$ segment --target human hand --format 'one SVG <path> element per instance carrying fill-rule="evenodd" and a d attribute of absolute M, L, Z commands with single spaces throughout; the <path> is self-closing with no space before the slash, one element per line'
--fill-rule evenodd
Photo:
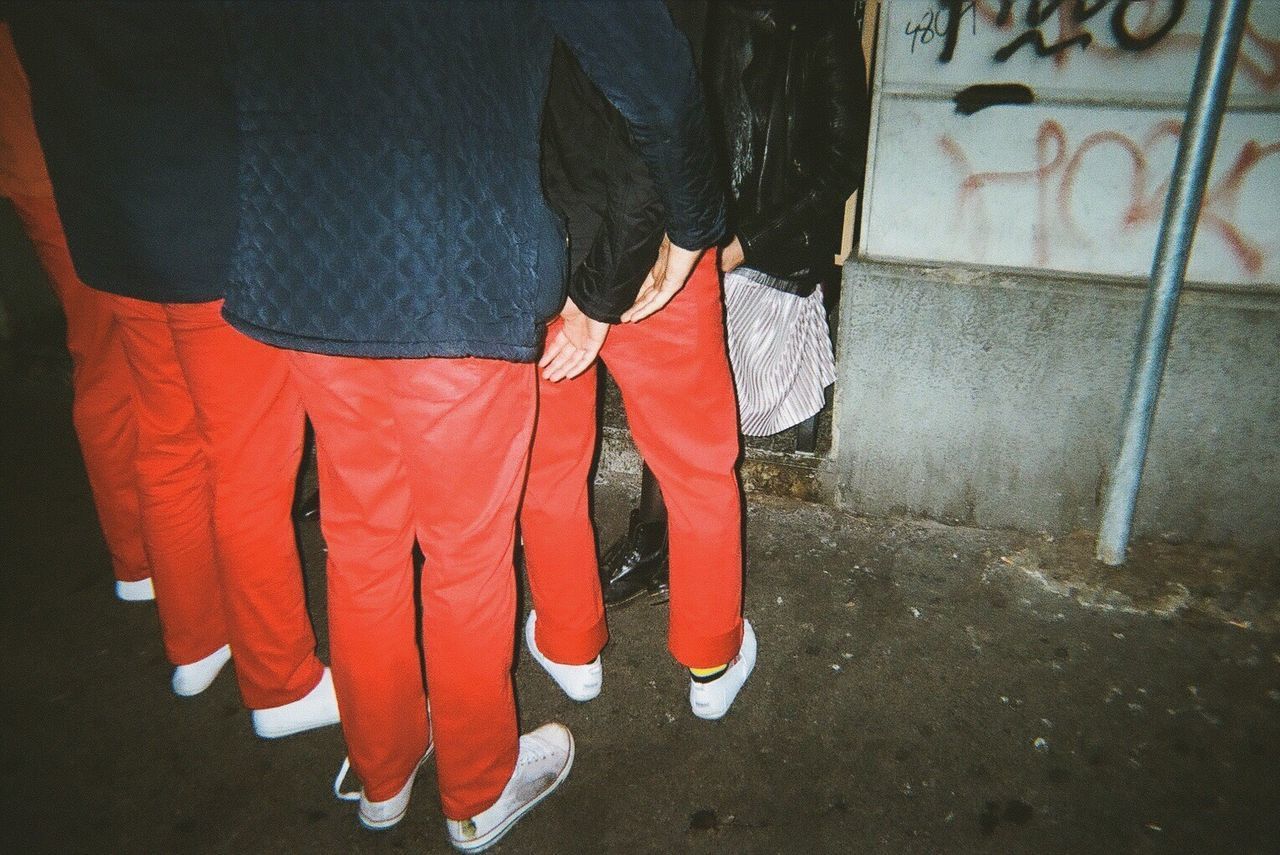
<path fill-rule="evenodd" d="M 722 272 L 727 273 L 743 264 L 745 260 L 745 256 L 743 248 L 738 238 L 734 237 L 733 241 L 722 249 L 720 253 L 719 264 L 719 268 Z"/>
<path fill-rule="evenodd" d="M 594 320 L 585 314 L 568 298 L 561 314 L 562 324 L 539 362 L 543 378 L 553 383 L 578 376 L 590 367 L 596 358 L 607 336 L 609 324 Z"/>
<path fill-rule="evenodd" d="M 621 317 L 622 323 L 635 323 L 653 314 L 665 306 L 683 288 L 704 250 L 686 250 L 671 243 L 669 238 L 664 236 L 656 261 L 643 283 L 635 302 Z"/>

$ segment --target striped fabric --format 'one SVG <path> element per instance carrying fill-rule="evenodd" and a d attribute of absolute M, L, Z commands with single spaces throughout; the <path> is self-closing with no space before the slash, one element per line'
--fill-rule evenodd
<path fill-rule="evenodd" d="M 742 433 L 749 436 L 766 436 L 783 431 L 817 413 L 824 405 L 824 389 L 835 380 L 834 356 L 820 287 L 805 299 L 770 286 L 773 277 L 753 269 L 739 268 L 727 274 L 724 283 L 729 354 L 737 391 Z"/>

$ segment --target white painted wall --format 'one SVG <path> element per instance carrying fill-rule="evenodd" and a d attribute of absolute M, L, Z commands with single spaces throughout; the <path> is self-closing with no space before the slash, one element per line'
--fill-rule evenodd
<path fill-rule="evenodd" d="M 864 197 L 861 254 L 869 258 L 931 263 L 955 262 L 1144 278 L 1148 275 L 1183 113 L 1211 0 L 1064 0 L 1054 8 L 1051 0 L 1012 0 L 1008 22 L 996 25 L 1002 0 L 963 2 L 952 58 L 941 62 L 950 15 L 939 0 L 883 0 L 873 112 L 872 148 Z M 1280 0 L 1254 0 L 1188 274 L 1192 281 L 1260 286 L 1280 285 Z M 954 93 L 975 83 L 1024 83 L 1035 92 L 1035 104 L 992 107 L 967 117 L 954 112 Z M 999 50 L 1033 29 L 1047 45 L 1076 41 L 1053 55 L 1041 57 L 1028 43 L 1003 62 L 994 59 Z M 1162 38 L 1141 52 L 1122 48 L 1123 37 L 1142 39 L 1176 16 L 1177 24 Z M 1044 6 L 1053 11 L 1042 23 L 1033 13 Z"/>

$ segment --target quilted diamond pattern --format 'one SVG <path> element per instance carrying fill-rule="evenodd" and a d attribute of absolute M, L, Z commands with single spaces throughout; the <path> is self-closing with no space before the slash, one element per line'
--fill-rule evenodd
<path fill-rule="evenodd" d="M 565 260 L 562 228 L 541 197 L 538 169 L 538 127 L 557 16 L 567 4 L 516 2 L 386 2 L 380 3 L 230 4 L 238 124 L 240 224 L 225 312 L 233 323 L 260 339 L 297 349 L 376 356 L 479 356 L 532 361 L 540 348 L 543 325 L 563 301 Z M 632 111 L 649 127 L 680 126 L 690 120 L 652 107 L 659 99 L 648 98 Z M 678 158 L 670 139 L 650 145 L 652 156 L 663 162 Z M 576 35 L 598 53 L 610 38 L 607 30 Z M 614 8 L 610 27 L 631 25 Z M 700 207 L 716 217 L 717 199 Z M 611 4 L 591 5 L 597 18 Z"/>

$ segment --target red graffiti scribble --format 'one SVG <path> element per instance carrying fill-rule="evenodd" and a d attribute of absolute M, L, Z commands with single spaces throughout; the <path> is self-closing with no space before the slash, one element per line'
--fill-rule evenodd
<path fill-rule="evenodd" d="M 1234 216 L 1241 192 L 1248 176 L 1261 161 L 1273 155 L 1280 154 L 1280 142 L 1263 145 L 1251 139 L 1242 148 L 1235 161 L 1224 176 L 1206 194 L 1206 200 L 1202 208 L 1202 221 L 1214 228 L 1239 257 L 1247 270 L 1255 274 L 1261 271 L 1267 260 L 1262 249 L 1247 239 L 1226 215 Z"/>
<path fill-rule="evenodd" d="M 962 174 L 968 173 L 960 185 L 957 198 L 958 210 L 975 209 L 981 219 L 978 232 L 984 233 L 988 230 L 989 222 L 984 205 L 973 205 L 974 197 L 986 186 L 993 183 L 1016 184 L 1031 181 L 1042 183 L 1047 175 L 1057 170 L 1066 157 L 1067 149 L 1066 135 L 1061 126 L 1053 122 L 1045 122 L 1037 133 L 1037 165 L 1030 170 L 1011 172 L 993 171 L 974 173 L 967 156 L 955 141 L 947 135 L 938 140 L 942 150 Z M 1051 141 L 1057 148 L 1053 155 L 1046 163 L 1045 154 Z M 1043 263 L 1047 262 L 1047 245 L 1037 247 L 1037 257 L 1045 250 Z M 1048 240 L 1038 235 L 1037 241 Z"/>
<path fill-rule="evenodd" d="M 1171 137 L 1176 144 L 1181 132 L 1181 121 L 1167 120 L 1160 123 L 1138 144 L 1126 135 L 1110 131 L 1092 134 L 1082 142 L 1068 163 L 1058 189 L 1058 212 L 1064 226 L 1081 242 L 1088 242 L 1074 218 L 1072 204 L 1080 170 L 1086 154 L 1103 145 L 1116 145 L 1129 155 L 1133 168 L 1130 186 L 1129 204 L 1122 219 L 1121 228 L 1128 230 L 1151 221 L 1161 213 L 1169 182 L 1166 177 L 1148 196 L 1147 189 L 1149 171 L 1147 154 L 1162 138 Z"/>
<path fill-rule="evenodd" d="M 1271 92 L 1280 87 L 1280 39 L 1268 39 L 1263 36 L 1250 24 L 1246 24 L 1244 40 L 1238 59 L 1238 69 L 1242 71 L 1264 92 Z M 1255 61 L 1246 50 L 1253 45 L 1263 54 L 1269 67 Z"/>
<path fill-rule="evenodd" d="M 1073 212 L 1076 193 L 1091 191 L 1082 178 L 1086 158 L 1092 153 L 1106 148 L 1118 148 L 1126 157 L 1131 171 L 1121 219 L 1115 226 L 1122 233 L 1150 227 L 1160 222 L 1171 178 L 1163 174 L 1153 187 L 1150 156 L 1158 146 L 1178 142 L 1183 124 L 1177 120 L 1161 121 L 1139 141 L 1121 132 L 1107 130 L 1088 135 L 1073 149 L 1064 126 L 1048 119 L 1040 124 L 1035 141 L 1036 167 L 1024 170 L 975 172 L 964 149 L 948 134 L 938 138 L 938 145 L 960 178 L 956 191 L 957 222 L 970 221 L 971 247 L 978 258 L 986 255 L 986 242 L 991 232 L 990 219 L 981 191 L 990 185 L 1032 185 L 1038 197 L 1033 232 L 1033 253 L 1036 265 L 1048 266 L 1052 240 L 1067 240 L 1080 247 L 1093 247 L 1095 243 L 1078 223 Z M 1256 276 L 1264 270 L 1268 257 L 1264 247 L 1247 236 L 1235 220 L 1239 199 L 1255 169 L 1266 159 L 1280 154 L 1280 141 L 1263 144 L 1251 139 L 1241 146 L 1229 168 L 1206 190 L 1201 207 L 1200 224 L 1220 238 L 1245 273 Z"/>
<path fill-rule="evenodd" d="M 1088 241 L 1072 214 L 1074 190 L 1077 176 L 1086 155 L 1095 149 L 1105 145 L 1116 145 L 1128 154 L 1132 164 L 1132 175 L 1130 185 L 1130 201 L 1123 218 L 1123 225 L 1127 228 L 1141 221 L 1144 215 L 1143 195 L 1147 182 L 1148 162 L 1140 147 L 1125 135 L 1115 132 L 1102 132 L 1091 135 L 1084 141 L 1069 162 L 1058 188 L 1058 210 L 1064 226 L 1080 241 Z"/>

